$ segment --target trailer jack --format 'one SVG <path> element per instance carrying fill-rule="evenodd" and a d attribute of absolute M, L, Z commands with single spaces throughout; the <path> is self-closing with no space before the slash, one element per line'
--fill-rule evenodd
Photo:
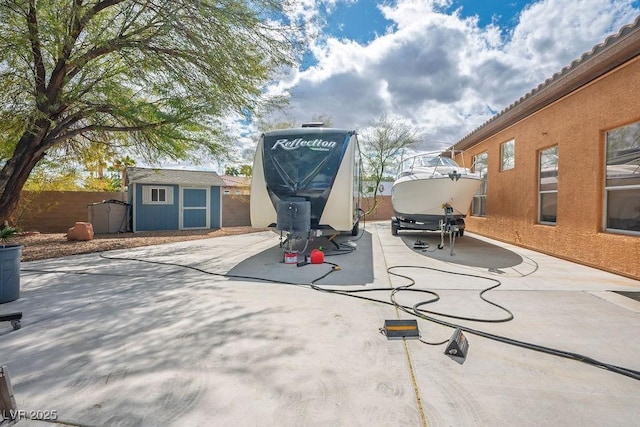
<path fill-rule="evenodd" d="M 444 237 L 446 233 L 449 237 L 450 255 L 453 256 L 455 255 L 454 250 L 456 237 L 459 231 L 457 220 L 453 215 L 453 208 L 447 204 L 443 204 L 444 214 L 444 218 L 439 221 L 440 232 L 441 234 L 441 239 L 440 244 L 437 246 L 439 250 L 444 248 Z"/>

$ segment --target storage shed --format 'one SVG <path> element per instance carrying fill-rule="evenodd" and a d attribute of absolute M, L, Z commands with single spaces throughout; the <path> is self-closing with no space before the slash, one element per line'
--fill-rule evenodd
<path fill-rule="evenodd" d="M 133 232 L 146 231 L 208 229 L 215 229 L 220 228 L 222 223 L 221 212 L 221 188 L 225 184 L 216 172 L 132 167 L 126 169 L 125 177 L 128 188 L 129 199 L 132 209 L 132 228 Z"/>
<path fill-rule="evenodd" d="M 122 201 L 112 199 L 88 205 L 88 221 L 92 224 L 94 232 L 98 234 L 109 233 L 119 233 L 129 231 L 130 219 L 130 204 Z"/>

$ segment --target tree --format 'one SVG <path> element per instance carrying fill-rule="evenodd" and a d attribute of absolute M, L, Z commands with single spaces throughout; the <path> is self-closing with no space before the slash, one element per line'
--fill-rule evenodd
<path fill-rule="evenodd" d="M 34 192 L 49 191 L 78 191 L 82 189 L 80 183 L 82 177 L 77 168 L 69 165 L 57 159 L 47 157 L 40 162 L 33 170 L 23 188 L 23 190 Z"/>
<path fill-rule="evenodd" d="M 240 175 L 247 177 L 251 177 L 252 175 L 252 165 L 244 164 L 240 166 Z"/>
<path fill-rule="evenodd" d="M 240 171 L 236 167 L 232 166 L 229 166 L 225 168 L 225 175 L 232 176 L 238 176 L 240 175 Z"/>
<path fill-rule="evenodd" d="M 317 123 L 323 123 L 323 126 L 328 128 L 333 126 L 333 122 L 331 116 L 326 114 L 320 114 L 318 115 L 313 115 L 311 121 Z"/>
<path fill-rule="evenodd" d="M 272 130 L 286 129 L 296 127 L 296 123 L 292 120 L 278 121 L 274 122 L 266 119 L 264 115 L 257 114 L 252 121 L 256 128 L 256 132 L 250 136 L 251 142 L 251 146 L 243 148 L 238 155 L 239 159 L 237 158 L 233 160 L 233 164 L 242 163 L 253 163 L 255 155 L 255 150 L 263 133 Z M 248 176 L 252 176 L 252 169 L 249 175 L 244 174 L 241 169 L 238 173 Z"/>
<path fill-rule="evenodd" d="M 232 115 L 249 114 L 267 106 L 280 105 L 283 99 L 265 97 L 264 87 L 272 75 L 294 61 L 297 46 L 296 29 L 291 25 L 277 24 L 284 16 L 283 2 L 272 0 L 183 1 L 179 0 L 146 1 L 130 0 L 0 0 L 0 168 L 0 222 L 16 207 L 20 192 L 34 167 L 49 153 L 105 144 L 116 152 L 123 149 L 146 160 L 201 158 L 205 155 L 214 157 L 226 152 L 229 141 L 222 130 L 223 119 Z"/>
<path fill-rule="evenodd" d="M 128 167 L 132 167 L 136 164 L 135 160 L 128 156 L 123 156 L 114 160 L 112 165 L 108 169 L 114 172 L 118 172 L 118 176 L 116 180 L 119 181 L 120 192 L 124 192 L 125 188 L 125 182 L 126 170 Z"/>
<path fill-rule="evenodd" d="M 379 186 L 389 168 L 393 166 L 405 149 L 410 148 L 416 144 L 417 140 L 416 138 L 417 132 L 408 125 L 396 119 L 389 118 L 386 114 L 377 119 L 371 125 L 361 133 L 361 137 L 362 145 L 361 150 L 364 161 L 365 174 L 369 176 L 372 181 L 373 193 L 373 205 L 367 213 L 371 213 L 378 207 L 379 203 L 377 198 Z"/>
<path fill-rule="evenodd" d="M 92 143 L 84 147 L 76 153 L 76 160 L 83 165 L 88 175 L 84 181 L 84 189 L 91 191 L 112 191 L 113 183 L 111 177 L 104 174 L 108 169 L 109 162 L 114 158 L 115 154 L 108 144 L 98 143 Z"/>

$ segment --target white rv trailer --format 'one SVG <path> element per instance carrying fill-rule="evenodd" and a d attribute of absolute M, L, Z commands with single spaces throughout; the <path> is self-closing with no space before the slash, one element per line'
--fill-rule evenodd
<path fill-rule="evenodd" d="M 280 231 L 317 236 L 349 231 L 355 236 L 359 231 L 361 180 L 361 161 L 356 131 L 303 125 L 303 127 L 265 132 L 261 137 L 256 150 L 253 168 L 250 203 L 251 225 L 256 228 L 275 227 Z"/>

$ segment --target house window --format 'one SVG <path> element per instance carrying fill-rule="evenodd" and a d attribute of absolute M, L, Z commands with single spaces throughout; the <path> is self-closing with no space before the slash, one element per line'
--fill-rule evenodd
<path fill-rule="evenodd" d="M 501 145 L 501 171 L 504 171 L 512 169 L 515 167 L 515 139 L 511 139 Z"/>
<path fill-rule="evenodd" d="M 606 230 L 620 232 L 627 234 L 640 234 L 640 121 L 636 123 L 608 131 L 606 135 L 606 172 L 604 225 Z"/>
<path fill-rule="evenodd" d="M 472 201 L 472 216 L 486 217 L 486 206 L 487 184 L 487 171 L 488 153 L 484 152 L 474 157 L 473 170 L 474 173 L 479 173 L 482 179 L 482 182 L 477 192 Z"/>
<path fill-rule="evenodd" d="M 223 189 L 223 194 L 228 195 L 232 194 L 231 193 L 229 189 L 225 189 L 224 191 Z"/>
<path fill-rule="evenodd" d="M 169 186 L 156 186 L 145 185 L 143 188 L 143 204 L 173 204 L 173 188 Z"/>
<path fill-rule="evenodd" d="M 539 151 L 539 183 L 538 214 L 538 222 L 544 224 L 555 225 L 557 218 L 558 175 L 558 146 Z"/>

